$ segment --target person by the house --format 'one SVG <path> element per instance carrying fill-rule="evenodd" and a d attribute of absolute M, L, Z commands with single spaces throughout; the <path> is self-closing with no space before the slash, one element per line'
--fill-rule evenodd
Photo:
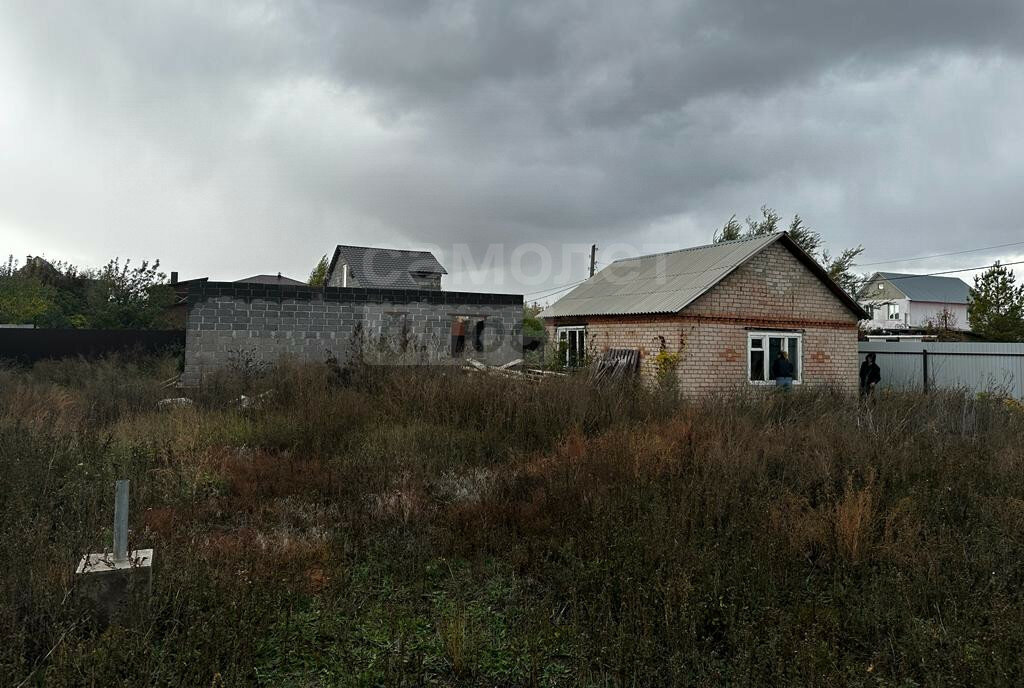
<path fill-rule="evenodd" d="M 784 388 L 790 388 L 793 382 L 794 368 L 793 363 L 789 360 L 787 351 L 782 350 L 772 365 L 772 374 L 776 382 L 776 386 Z"/>
<path fill-rule="evenodd" d="M 875 387 L 881 380 L 880 368 L 876 363 L 876 357 L 874 353 L 868 353 L 860 368 L 860 386 L 862 395 L 871 395 Z"/>

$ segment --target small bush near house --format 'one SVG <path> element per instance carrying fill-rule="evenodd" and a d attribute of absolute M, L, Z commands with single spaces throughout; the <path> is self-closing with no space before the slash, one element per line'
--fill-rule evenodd
<path fill-rule="evenodd" d="M 530 383 L 453 370 L 358 368 L 340 384 L 323 367 L 285 365 L 210 381 L 191 408 L 155 409 L 174 361 L 114 361 L 0 371 L 0 460 L 5 480 L 0 497 L 0 683 L 5 685 L 344 686 L 837 686 L 1019 686 L 1024 676 L 1024 413 L 1001 400 L 952 394 L 879 396 L 872 404 L 808 391 L 687 404 L 665 394 L 624 386 L 589 386 L 582 375 Z M 113 480 L 132 479 L 132 544 L 155 548 L 157 567 L 151 599 L 105 629 L 98 629 L 72 575 L 78 557 L 109 542 Z M 230 401 L 270 390 L 247 408 Z"/>

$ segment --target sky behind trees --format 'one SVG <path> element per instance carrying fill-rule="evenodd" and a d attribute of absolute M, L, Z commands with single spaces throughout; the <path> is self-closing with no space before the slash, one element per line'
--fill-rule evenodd
<path fill-rule="evenodd" d="M 1024 241 L 1018 204 L 1024 171 L 1024 5 L 1017 0 L 862 2 L 719 0 L 712 2 L 438 2 L 387 0 L 361 2 L 4 3 L 0 17 L 0 252 L 41 254 L 96 266 L 115 256 L 160 259 L 165 270 L 223 279 L 279 272 L 301 279 L 337 243 L 435 249 L 450 272 L 445 287 L 534 293 L 585 276 L 590 242 L 600 245 L 599 260 L 708 242 L 730 215 L 756 215 L 764 203 L 788 217 L 797 212 L 834 250 L 864 243 L 864 263 Z M 932 271 L 1023 259 L 1024 245 L 931 260 L 877 265 L 878 270 Z"/>

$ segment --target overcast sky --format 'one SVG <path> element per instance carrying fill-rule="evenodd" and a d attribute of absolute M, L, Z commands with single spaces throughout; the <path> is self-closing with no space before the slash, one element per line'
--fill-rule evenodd
<path fill-rule="evenodd" d="M 110 257 L 159 258 L 165 270 L 223 280 L 276 271 L 301 279 L 336 243 L 434 249 L 452 274 L 445 287 L 534 293 L 584 276 L 587 246 L 596 241 L 600 259 L 706 243 L 731 214 L 752 215 L 767 202 L 787 217 L 798 211 L 836 250 L 862 242 L 867 263 L 1024 241 L 1024 4 L 1019 0 L 784 0 L 481 2 L 402 0 L 261 2 L 15 1 L 0 3 L 0 252 L 66 259 L 95 266 Z M 929 260 L 862 268 L 929 271 L 1024 259 L 1021 245 Z"/>

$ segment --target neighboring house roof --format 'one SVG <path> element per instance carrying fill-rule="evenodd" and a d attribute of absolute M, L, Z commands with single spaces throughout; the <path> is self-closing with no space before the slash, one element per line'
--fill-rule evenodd
<path fill-rule="evenodd" d="M 328 283 L 338 263 L 347 264 L 361 287 L 382 288 L 420 288 L 419 284 L 410 277 L 410 273 L 443 275 L 448 273 L 430 251 L 420 251 L 337 245 L 327 272 Z"/>
<path fill-rule="evenodd" d="M 677 313 L 690 304 L 751 258 L 776 242 L 782 243 L 852 311 L 864 320 L 869 317 L 855 300 L 833 281 L 822 267 L 796 244 L 785 232 L 615 261 L 539 314 L 543 318 L 595 315 L 627 315 Z"/>
<path fill-rule="evenodd" d="M 969 286 L 959 278 L 886 272 L 877 272 L 870 282 L 874 282 L 879 277 L 890 282 L 910 300 L 941 303 L 951 303 L 964 304 L 968 303 L 970 290 Z M 863 298 L 870 298 L 869 294 L 865 292 Z"/>
<path fill-rule="evenodd" d="M 308 286 L 306 282 L 301 281 L 286 277 L 279 273 L 276 275 L 263 274 L 236 280 L 235 283 L 244 283 L 291 286 Z"/>

